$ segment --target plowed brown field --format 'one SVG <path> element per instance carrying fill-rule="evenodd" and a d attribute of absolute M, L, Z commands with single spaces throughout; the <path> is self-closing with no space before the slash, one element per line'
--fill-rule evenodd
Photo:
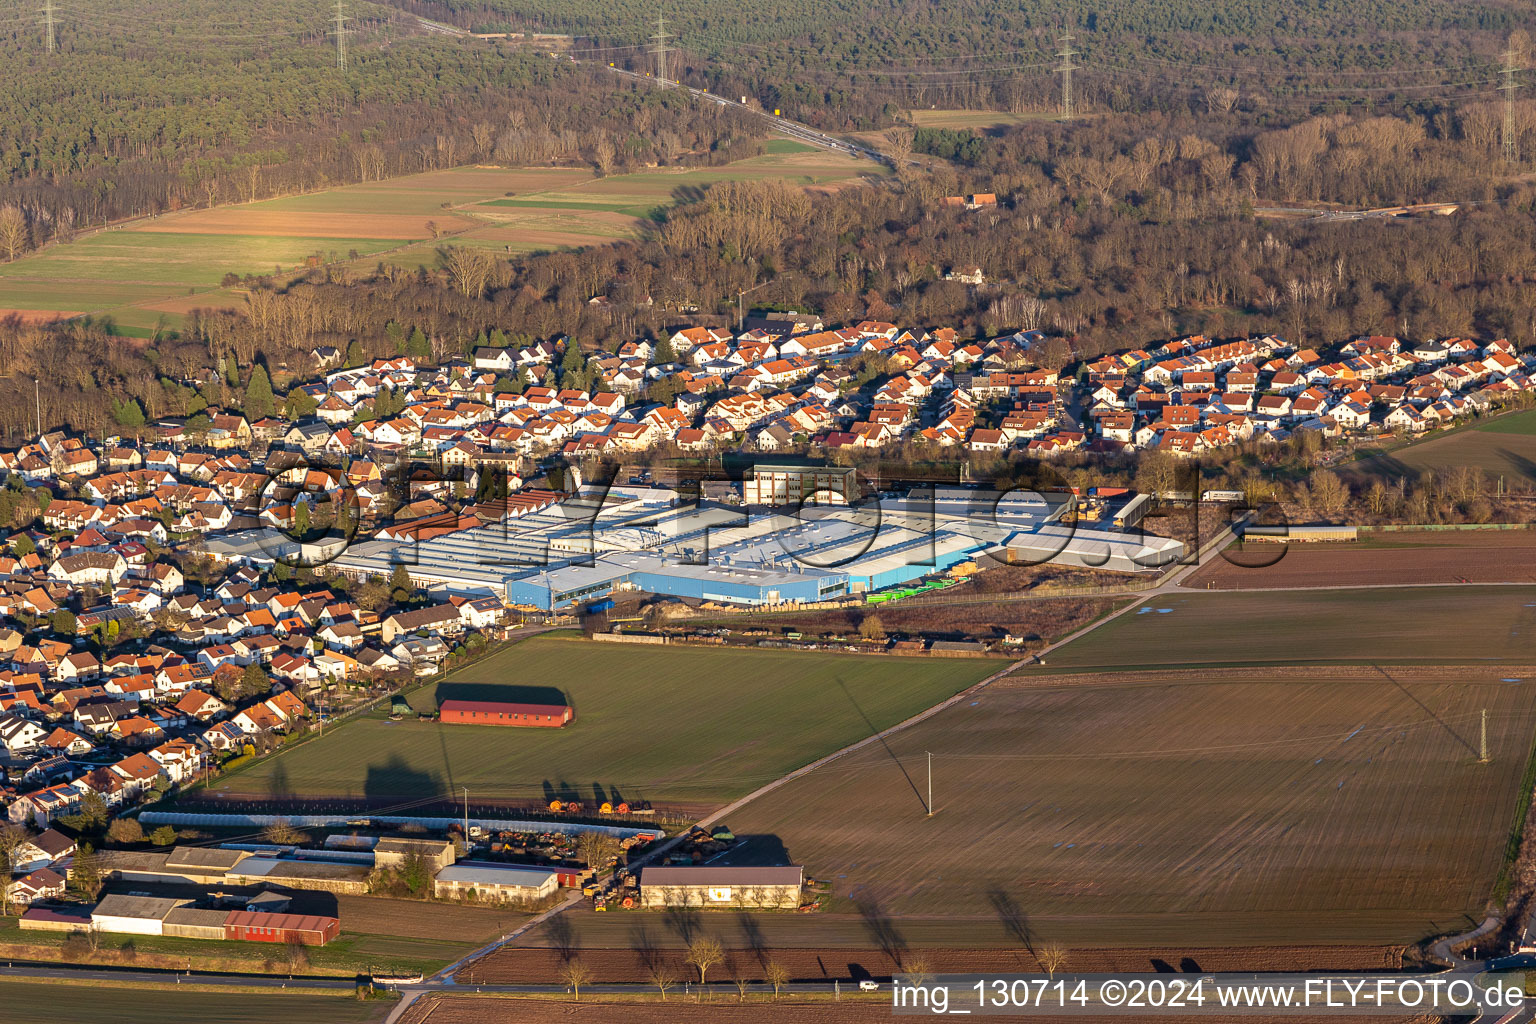
<path fill-rule="evenodd" d="M 969 918 L 996 931 L 999 919 L 1071 947 L 1291 946 L 1301 944 L 1408 944 L 1479 921 L 1500 871 L 1536 726 L 1536 683 L 1509 669 L 1389 669 L 1268 673 L 1260 667 L 1189 674 L 1121 671 L 1114 682 L 1005 680 L 909 729 L 784 785 L 730 816 L 736 834 L 774 836 L 809 874 L 832 883 L 832 909 L 863 915 L 873 934 L 916 949 L 925 917 Z M 1478 763 L 1482 710 L 1487 709 L 1490 763 Z M 927 753 L 932 752 L 934 815 L 926 815 Z"/>
<path fill-rule="evenodd" d="M 1510 531 L 1422 532 L 1364 535 L 1367 541 L 1318 544 L 1248 544 L 1244 549 L 1228 548 L 1229 558 L 1212 559 L 1185 584 L 1198 589 L 1291 588 L 1342 586 L 1387 586 L 1406 583 L 1473 583 L 1536 582 L 1536 530 Z"/>

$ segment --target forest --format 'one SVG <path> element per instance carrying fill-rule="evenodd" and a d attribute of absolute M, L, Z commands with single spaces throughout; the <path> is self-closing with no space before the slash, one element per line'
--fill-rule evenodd
<path fill-rule="evenodd" d="M 57 53 L 46 53 L 35 17 L 0 23 L 0 55 L 7 67 L 7 86 L 0 93 L 0 210 L 0 257 L 122 218 L 257 199 L 483 160 L 512 164 L 582 163 L 610 173 L 643 163 L 724 162 L 763 132 L 756 122 L 658 90 L 634 89 L 600 70 L 557 63 L 546 55 L 421 33 L 411 20 L 392 9 L 352 4 L 347 71 L 339 71 L 320 5 L 278 0 L 251 9 L 218 7 L 204 0 L 162 0 L 146 5 L 104 0 L 99 8 L 58 7 Z"/>
<path fill-rule="evenodd" d="M 1071 32 L 1079 107 L 1084 110 L 1161 110 L 1216 88 L 1231 88 L 1243 108 L 1261 117 L 1296 116 L 1342 107 L 1400 108 L 1433 97 L 1473 95 L 1497 86 L 1494 68 L 1509 31 L 1532 26 L 1536 11 L 1497 0 L 1251 0 L 1112 0 L 1084 9 L 1033 0 L 779 0 L 744 6 L 712 0 L 690 0 L 666 6 L 667 29 L 679 53 L 669 74 L 726 95 L 749 95 L 791 117 L 829 129 L 851 130 L 886 127 L 904 111 L 930 107 L 1028 111 L 1055 110 L 1059 37 Z M 653 71 L 649 39 L 656 30 L 657 6 L 641 0 L 614 0 L 597 6 L 583 0 L 389 0 L 398 7 L 478 31 L 534 31 L 572 34 L 577 55 Z"/>

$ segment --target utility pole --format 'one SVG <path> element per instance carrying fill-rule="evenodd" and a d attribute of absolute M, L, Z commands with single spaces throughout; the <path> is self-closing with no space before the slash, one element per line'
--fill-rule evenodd
<path fill-rule="evenodd" d="M 463 830 L 466 852 L 467 853 L 469 846 L 468 803 L 467 801 L 468 795 L 467 787 L 462 787 L 464 795 L 464 807 Z"/>
<path fill-rule="evenodd" d="M 931 752 L 927 752 L 928 780 L 928 784 L 927 813 L 930 818 L 934 810 L 932 790 L 932 756 Z"/>
<path fill-rule="evenodd" d="M 42 9 L 44 19 L 46 46 L 46 51 L 51 54 L 56 51 L 55 16 L 55 10 L 53 0 L 46 0 Z"/>
<path fill-rule="evenodd" d="M 1486 708 L 1483 708 L 1481 716 L 1480 747 L 1480 755 L 1479 762 L 1485 764 L 1489 762 L 1487 729 L 1488 714 Z"/>
<path fill-rule="evenodd" d="M 1057 55 L 1063 62 L 1056 70 L 1061 74 L 1061 120 L 1070 121 L 1073 116 L 1073 106 L 1071 86 L 1071 75 L 1076 68 L 1071 59 L 1077 52 L 1071 49 L 1072 35 L 1066 34 L 1059 38 L 1060 49 Z"/>
<path fill-rule="evenodd" d="M 659 12 L 657 23 L 657 31 L 651 38 L 655 44 L 654 49 L 657 65 L 656 75 L 659 81 L 667 82 L 666 69 L 666 57 L 668 48 L 665 42 L 673 36 L 665 31 L 664 17 Z"/>
<path fill-rule="evenodd" d="M 34 378 L 35 392 L 35 399 L 37 426 L 37 436 L 40 442 L 43 435 L 41 415 L 40 396 L 40 379 Z"/>
<path fill-rule="evenodd" d="M 346 71 L 348 67 L 346 37 L 347 31 L 345 27 L 346 17 L 344 13 L 343 0 L 336 0 L 335 12 L 333 16 L 334 32 L 336 39 L 336 67 L 342 71 Z"/>
<path fill-rule="evenodd" d="M 744 299 L 745 295 L 756 291 L 773 282 L 765 281 L 738 292 L 738 335 L 744 330 Z"/>
<path fill-rule="evenodd" d="M 1517 158 L 1517 152 L 1515 128 L 1514 95 L 1518 86 L 1515 80 L 1517 52 L 1512 39 L 1504 55 L 1504 65 L 1501 71 L 1504 80 L 1500 88 L 1504 93 L 1504 117 L 1502 133 L 1502 151 L 1504 160 L 1513 164 Z"/>

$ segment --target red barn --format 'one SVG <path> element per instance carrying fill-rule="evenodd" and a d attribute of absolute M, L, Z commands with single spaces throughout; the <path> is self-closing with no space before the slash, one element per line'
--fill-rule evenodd
<path fill-rule="evenodd" d="M 293 941 L 308 945 L 321 946 L 339 935 L 339 919 L 331 917 L 244 911 L 232 911 L 224 923 L 225 939 L 230 940 L 282 943 Z"/>
<path fill-rule="evenodd" d="M 458 700 L 444 700 L 440 707 L 440 720 L 445 723 L 460 724 L 477 724 L 522 727 L 560 727 L 574 719 L 573 709 L 565 705 L 555 705 Z"/>

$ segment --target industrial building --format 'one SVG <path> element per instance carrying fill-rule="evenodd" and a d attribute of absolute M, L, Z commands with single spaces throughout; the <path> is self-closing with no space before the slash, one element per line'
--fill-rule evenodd
<path fill-rule="evenodd" d="M 434 883 L 434 895 L 440 898 L 464 898 L 472 895 L 476 900 L 503 902 L 526 902 L 550 895 L 559 888 L 559 871 L 547 868 L 480 862 L 461 862 L 439 871 Z"/>
<path fill-rule="evenodd" d="M 750 470 L 743 481 L 743 500 L 746 505 L 787 506 L 833 504 L 848 504 L 859 496 L 855 469 L 848 467 L 759 463 Z"/>
<path fill-rule="evenodd" d="M 971 560 L 1053 562 L 1125 572 L 1151 571 L 1175 562 L 1184 552 L 1180 541 L 1140 533 L 1129 514 L 1090 524 L 1062 520 L 1075 506 L 1072 495 L 990 491 L 963 487 L 929 488 L 847 504 L 816 504 L 776 513 L 759 501 L 746 508 L 689 499 L 667 488 L 636 485 L 586 489 L 555 504 L 495 523 L 465 516 L 466 527 L 440 533 L 378 538 L 349 547 L 330 567 L 353 578 L 386 577 L 402 565 L 417 585 L 465 595 L 493 596 L 508 605 L 548 611 L 627 591 L 739 605 L 774 605 L 817 602 L 899 586 Z M 209 553 L 225 560 L 263 563 L 264 547 L 256 530 L 208 540 Z M 758 467 L 790 492 L 790 478 L 820 489 L 823 472 L 852 487 L 851 471 L 832 467 Z"/>
<path fill-rule="evenodd" d="M 641 905 L 647 907 L 689 906 L 754 909 L 796 909 L 799 905 L 804 878 L 803 866 L 794 865 L 765 867 L 659 866 L 642 868 L 639 873 Z"/>
<path fill-rule="evenodd" d="M 453 724 L 473 724 L 515 727 L 536 727 L 559 728 L 573 719 L 574 711 L 570 706 L 501 702 L 458 700 L 444 700 L 439 709 L 440 721 Z"/>

